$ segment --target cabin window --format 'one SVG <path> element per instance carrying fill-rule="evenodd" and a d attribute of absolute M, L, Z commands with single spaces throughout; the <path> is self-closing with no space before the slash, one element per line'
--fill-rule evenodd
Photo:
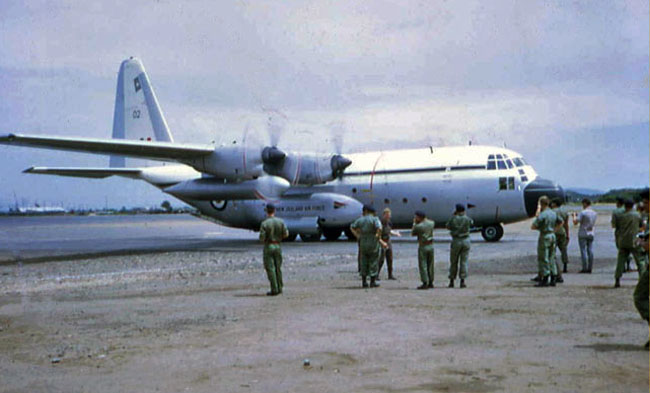
<path fill-rule="evenodd" d="M 507 190 L 507 178 L 505 177 L 500 177 L 499 180 L 499 190 Z"/>
<path fill-rule="evenodd" d="M 386 198 L 385 200 L 384 198 L 384 203 L 386 204 L 390 204 L 390 199 Z"/>
<path fill-rule="evenodd" d="M 523 169 L 519 169 L 518 171 L 520 175 L 525 175 L 525 171 Z"/>
<path fill-rule="evenodd" d="M 403 198 L 402 201 L 404 204 L 408 203 L 408 199 L 407 198 Z"/>
<path fill-rule="evenodd" d="M 357 189 L 356 188 L 352 188 L 352 193 L 356 193 L 357 191 Z"/>
<path fill-rule="evenodd" d="M 422 198 L 422 203 L 427 203 L 427 198 L 425 197 Z"/>

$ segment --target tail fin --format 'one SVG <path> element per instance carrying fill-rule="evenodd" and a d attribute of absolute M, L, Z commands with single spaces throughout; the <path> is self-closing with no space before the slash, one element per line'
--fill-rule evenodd
<path fill-rule="evenodd" d="M 132 57 L 123 61 L 120 67 L 117 84 L 112 137 L 116 139 L 147 140 L 153 140 L 169 142 L 173 142 L 173 139 L 145 70 L 139 59 Z M 110 167 L 125 167 L 125 158 L 120 156 L 110 156 Z"/>

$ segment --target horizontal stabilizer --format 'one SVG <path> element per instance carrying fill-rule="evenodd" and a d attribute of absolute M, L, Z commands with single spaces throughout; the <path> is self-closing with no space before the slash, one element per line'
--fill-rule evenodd
<path fill-rule="evenodd" d="M 207 145 L 196 145 L 167 142 L 131 140 L 81 138 L 12 134 L 0 135 L 0 144 L 24 146 L 101 154 L 119 155 L 140 158 L 144 158 L 162 161 L 179 161 L 197 159 L 214 153 L 214 147 Z"/>
<path fill-rule="evenodd" d="M 88 178 L 106 178 L 114 175 L 132 178 L 138 178 L 141 173 L 141 170 L 137 168 L 91 168 L 69 167 L 31 167 L 22 172 L 24 173 L 52 175 Z"/>

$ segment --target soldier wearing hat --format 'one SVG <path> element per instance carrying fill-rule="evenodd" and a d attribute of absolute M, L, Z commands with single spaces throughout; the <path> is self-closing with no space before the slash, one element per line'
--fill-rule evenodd
<path fill-rule="evenodd" d="M 619 246 L 616 270 L 615 275 L 615 288 L 620 287 L 620 277 L 622 276 L 625 265 L 630 255 L 632 255 L 636 263 L 638 271 L 639 277 L 641 277 L 646 267 L 644 258 L 639 251 L 635 243 L 637 235 L 642 227 L 642 219 L 638 212 L 633 209 L 635 202 L 629 199 L 624 202 L 625 212 L 616 218 L 616 227 L 619 231 Z"/>
<path fill-rule="evenodd" d="M 281 269 L 282 261 L 282 251 L 280 245 L 281 241 L 290 235 L 283 220 L 279 218 L 275 217 L 275 205 L 268 203 L 265 209 L 267 217 L 262 223 L 260 229 L 259 240 L 264 243 L 263 258 L 264 266 L 270 283 L 271 291 L 266 294 L 269 296 L 275 296 L 281 294 L 283 290 L 283 282 Z"/>
<path fill-rule="evenodd" d="M 474 224 L 472 219 L 466 216 L 465 211 L 465 206 L 462 204 L 456 204 L 455 210 L 451 219 L 447 222 L 446 227 L 450 232 L 452 239 L 450 253 L 449 288 L 453 288 L 455 280 L 457 276 L 460 263 L 460 288 L 466 288 L 465 280 L 467 276 L 467 265 L 470 248 L 470 229 Z"/>
<path fill-rule="evenodd" d="M 414 215 L 413 227 L 411 232 L 412 236 L 417 236 L 418 240 L 418 262 L 420 277 L 423 284 L 417 289 L 425 290 L 429 288 L 433 288 L 434 276 L 434 254 L 433 239 L 434 221 L 427 219 L 425 212 L 417 210 Z"/>
<path fill-rule="evenodd" d="M 363 205 L 363 215 L 354 221 L 350 227 L 351 232 L 359 239 L 359 250 L 361 266 L 362 285 L 364 288 L 371 287 L 379 287 L 376 281 L 378 273 L 378 263 L 380 251 L 380 247 L 387 247 L 386 243 L 381 240 L 382 226 L 378 218 L 373 215 L 375 209 L 369 205 Z M 370 285 L 368 285 L 367 277 L 370 277 Z"/>

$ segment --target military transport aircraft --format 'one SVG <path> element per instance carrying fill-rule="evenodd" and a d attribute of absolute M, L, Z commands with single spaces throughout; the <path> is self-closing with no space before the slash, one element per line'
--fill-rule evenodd
<path fill-rule="evenodd" d="M 277 207 L 277 215 L 285 220 L 293 240 L 298 234 L 303 241 L 317 241 L 323 236 L 329 240 L 338 239 L 344 231 L 350 239 L 348 226 L 360 213 L 363 204 L 372 204 L 379 210 L 390 206 L 394 228 L 410 228 L 414 210 L 422 210 L 441 227 L 448 221 L 455 203 L 465 203 L 469 208 L 468 213 L 486 241 L 499 241 L 504 233 L 502 224 L 516 222 L 534 216 L 539 196 L 564 197 L 564 190 L 554 182 L 541 178 L 519 153 L 503 148 L 487 146 L 429 147 L 420 149 L 398 150 L 345 154 L 282 151 L 278 146 L 183 144 L 174 142 L 142 63 L 135 57 L 122 62 L 118 76 L 112 139 L 15 134 L 0 135 L 1 144 L 111 155 L 109 167 L 95 168 L 71 167 L 30 167 L 25 173 L 95 178 L 117 176 L 143 180 L 199 210 L 198 215 L 227 226 L 256 230 L 265 216 L 263 206 L 271 200 Z M 125 156 L 167 162 L 163 165 L 149 167 L 126 167 Z"/>

